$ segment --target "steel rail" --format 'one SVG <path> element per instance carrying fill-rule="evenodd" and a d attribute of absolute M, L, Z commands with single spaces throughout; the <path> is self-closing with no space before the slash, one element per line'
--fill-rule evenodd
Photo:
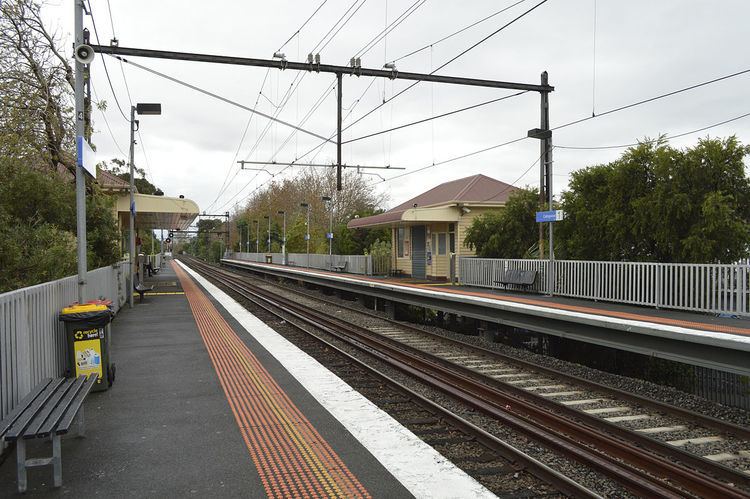
<path fill-rule="evenodd" d="M 508 356 L 496 351 L 447 337 L 365 311 L 321 298 L 312 294 L 286 288 L 309 298 L 381 320 L 402 329 L 414 331 L 420 334 L 429 336 L 439 341 L 447 342 L 525 369 L 585 387 L 592 390 L 616 397 L 622 400 L 681 418 L 690 423 L 697 423 L 725 434 L 733 435 L 746 440 L 750 440 L 750 428 L 740 426 L 646 397 L 628 392 L 569 374 Z M 451 365 L 467 374 L 481 377 L 484 381 L 519 396 L 531 400 L 552 410 L 565 413 L 572 417 L 587 421 L 591 425 L 604 427 L 608 432 L 616 434 L 621 438 L 635 441 L 640 446 L 681 462 L 727 482 L 750 488 L 750 476 L 727 466 L 721 462 L 711 461 L 701 456 L 662 442 L 658 440 L 626 429 L 591 415 L 482 374 L 470 368 L 447 362 Z M 426 353 L 422 350 L 405 345 L 417 352 Z"/>
<path fill-rule="evenodd" d="M 473 394 L 474 399 L 467 402 L 539 440 L 548 428 L 556 426 L 564 434 L 556 435 L 545 434 L 546 445 L 562 450 L 579 459 L 584 458 L 581 454 L 581 441 L 585 445 L 602 446 L 607 449 L 608 455 L 594 449 L 594 458 L 588 457 L 589 463 L 609 476 L 615 476 L 629 488 L 641 494 L 678 495 L 684 491 L 666 482 L 675 481 L 699 495 L 714 494 L 720 491 L 725 497 L 749 497 L 742 492 L 711 477 L 700 475 L 681 464 L 674 464 L 664 460 L 662 456 L 655 456 L 633 445 L 607 434 L 612 428 L 601 428 L 602 421 L 597 419 L 595 423 L 598 427 L 591 427 L 563 417 L 556 412 L 558 408 L 542 409 L 536 403 L 479 382 L 456 369 L 456 365 L 421 351 L 417 355 L 398 342 L 372 337 L 370 332 L 364 328 L 359 328 L 363 333 L 344 321 L 323 316 L 318 312 L 306 309 L 293 301 L 279 296 L 271 292 L 242 281 L 239 277 L 225 271 L 213 272 L 236 281 L 253 293 L 286 310 L 301 319 L 326 325 L 325 330 L 333 335 L 344 330 L 370 354 L 386 350 L 390 358 L 397 359 L 402 364 L 396 367 L 428 381 L 442 391 L 458 397 L 466 398 L 468 394 Z M 623 466 L 622 459 L 656 472 L 660 478 L 645 486 L 643 476 Z M 530 423 L 519 420 L 515 416 L 534 417 Z M 609 466 L 602 466 L 601 459 L 609 460 Z M 422 359 L 418 355 L 433 357 L 433 361 Z M 419 365 L 418 372 L 414 372 L 414 365 Z M 627 432 L 627 438 L 631 438 L 631 433 Z M 638 478 L 633 481 L 633 474 Z"/>
<path fill-rule="evenodd" d="M 348 362 L 359 367 L 405 394 L 429 412 L 448 421 L 500 456 L 511 462 L 511 466 L 518 471 L 526 471 L 569 497 L 585 499 L 601 499 L 601 497 L 566 476 L 507 443 L 446 408 L 416 392 L 407 386 L 384 374 L 312 331 L 293 322 L 288 323 L 338 354 L 346 358 Z M 234 284 L 222 283 L 236 293 L 271 314 L 282 319 L 288 318 L 278 312 L 278 307 L 268 305 Z M 212 271 L 216 269 L 194 259 L 189 259 L 193 265 L 201 267 L 206 274 L 218 276 Z"/>
<path fill-rule="evenodd" d="M 750 440 L 750 428 L 738 425 L 647 397 L 609 386 L 577 376 L 510 356 L 497 351 L 425 330 L 410 324 L 388 318 L 378 314 L 322 298 L 313 294 L 304 292 L 278 283 L 273 284 L 315 300 L 375 318 L 400 328 L 412 331 L 454 344 L 481 354 L 493 357 L 505 362 L 573 383 L 584 386 L 593 390 L 613 395 L 621 399 L 695 422 L 723 433 Z M 247 273 L 238 274 L 234 275 L 248 276 Z M 746 479 L 750 486 L 750 475 Z"/>

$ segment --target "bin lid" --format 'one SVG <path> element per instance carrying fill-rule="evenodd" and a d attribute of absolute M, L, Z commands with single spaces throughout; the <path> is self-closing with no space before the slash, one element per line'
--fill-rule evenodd
<path fill-rule="evenodd" d="M 85 322 L 94 327 L 100 327 L 109 323 L 112 319 L 114 314 L 111 308 L 106 305 L 98 303 L 92 303 L 80 304 L 76 303 L 62 309 L 59 315 L 59 320 L 66 322 Z"/>
<path fill-rule="evenodd" d="M 76 314 L 86 313 L 91 312 L 105 312 L 110 310 L 107 305 L 99 303 L 92 303 L 80 304 L 76 303 L 62 309 L 61 315 Z"/>

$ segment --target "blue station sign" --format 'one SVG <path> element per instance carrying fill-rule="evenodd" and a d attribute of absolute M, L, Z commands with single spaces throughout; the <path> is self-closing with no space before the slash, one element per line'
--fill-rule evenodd
<path fill-rule="evenodd" d="M 536 222 L 541 222 L 539 223 L 562 221 L 565 215 L 563 210 L 551 210 L 549 211 L 544 211 L 536 212 Z"/>

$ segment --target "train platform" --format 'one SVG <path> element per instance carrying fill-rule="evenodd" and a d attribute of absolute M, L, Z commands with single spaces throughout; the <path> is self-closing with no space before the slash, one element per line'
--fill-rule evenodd
<path fill-rule="evenodd" d="M 490 492 L 377 407 L 206 280 L 178 262 L 170 262 L 151 280 L 155 288 L 131 309 L 125 307 L 113 321 L 111 356 L 117 367 L 117 380 L 108 391 L 89 394 L 86 400 L 86 438 L 66 437 L 62 445 L 63 488 L 52 488 L 52 470 L 46 467 L 30 469 L 28 497 L 77 496 L 144 497 L 491 497 Z M 16 496 L 15 455 L 12 451 L 0 465 L 0 497 Z M 49 453 L 45 442 L 28 447 L 29 456 Z"/>
<path fill-rule="evenodd" d="M 750 320 L 663 309 L 652 309 L 624 304 L 567 298 L 452 285 L 445 283 L 421 281 L 407 278 L 374 277 L 230 259 L 223 259 L 222 263 L 227 266 L 372 296 L 387 301 L 391 300 L 493 322 L 498 322 L 517 327 L 601 345 L 750 376 Z"/>

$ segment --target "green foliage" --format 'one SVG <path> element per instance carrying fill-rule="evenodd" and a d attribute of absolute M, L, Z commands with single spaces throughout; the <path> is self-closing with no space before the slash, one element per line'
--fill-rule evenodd
<path fill-rule="evenodd" d="M 391 232 L 390 228 L 362 228 L 348 229 L 346 220 L 334 226 L 334 236 L 333 251 L 335 254 L 352 255 L 361 255 L 366 254 L 376 241 L 390 242 L 391 236 Z M 354 215 L 361 218 L 382 213 L 385 210 L 373 210 L 362 210 Z"/>
<path fill-rule="evenodd" d="M 214 263 L 221 259 L 224 246 L 223 243 L 224 234 L 215 233 L 226 229 L 223 219 L 209 219 L 205 218 L 199 220 L 197 223 L 198 234 L 183 249 L 190 254 Z"/>
<path fill-rule="evenodd" d="M 563 207 L 567 219 L 556 225 L 559 242 L 559 257 L 574 259 L 707 263 L 713 262 L 730 263 L 746 256 L 750 245 L 750 181 L 745 174 L 743 159 L 750 149 L 740 144 L 734 136 L 727 139 L 703 139 L 694 147 L 678 151 L 662 141 L 648 142 L 627 150 L 620 159 L 608 164 L 590 167 L 573 173 L 569 191 L 563 194 Z"/>
<path fill-rule="evenodd" d="M 0 249 L 0 292 L 6 291 L 72 275 L 76 273 L 76 239 L 75 194 L 74 185 L 57 174 L 31 169 L 10 158 L 0 158 Z M 117 239 L 116 226 L 111 209 L 112 200 L 93 189 L 87 200 L 87 224 L 89 269 L 113 263 L 117 260 Z"/>
<path fill-rule="evenodd" d="M 534 221 L 538 203 L 538 190 L 528 188 L 515 191 L 508 200 L 505 206 L 501 211 L 487 213 L 476 218 L 467 230 L 464 244 L 468 247 L 476 250 L 477 256 L 489 258 L 524 258 L 538 240 L 538 227 Z"/>

